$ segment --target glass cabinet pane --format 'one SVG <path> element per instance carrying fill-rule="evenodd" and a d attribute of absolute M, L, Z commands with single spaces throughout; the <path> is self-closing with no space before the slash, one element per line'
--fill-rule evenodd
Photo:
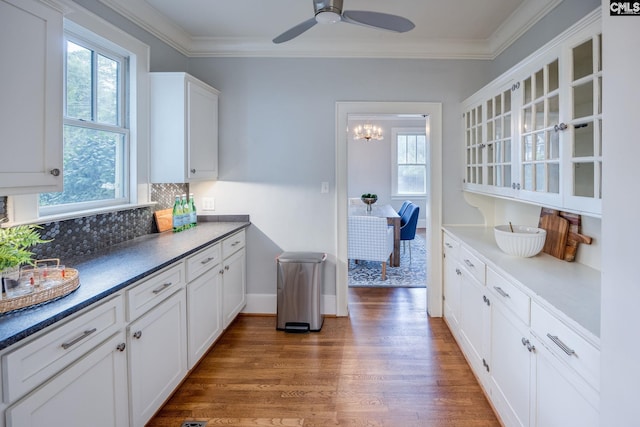
<path fill-rule="evenodd" d="M 535 112 L 534 129 L 537 130 L 543 129 L 545 126 L 544 117 L 545 119 L 545 114 L 544 101 L 543 101 L 536 103 L 534 107 Z"/>
<path fill-rule="evenodd" d="M 548 92 L 553 92 L 559 88 L 559 78 L 558 59 L 548 65 Z"/>
<path fill-rule="evenodd" d="M 497 116 L 502 114 L 502 111 L 501 96 L 499 95 L 495 97 L 495 115 Z"/>
<path fill-rule="evenodd" d="M 548 99 L 547 122 L 547 126 L 551 126 L 559 123 L 559 112 L 560 108 L 559 101 L 559 96 L 555 95 Z"/>
<path fill-rule="evenodd" d="M 540 163 L 535 165 L 535 181 L 536 183 L 535 187 L 535 191 L 542 192 L 546 191 L 545 184 L 545 175 L 544 171 L 545 165 L 542 163 Z"/>
<path fill-rule="evenodd" d="M 528 78 L 524 80 L 523 85 L 523 89 L 524 103 L 530 103 L 532 100 L 532 95 L 531 78 Z"/>
<path fill-rule="evenodd" d="M 523 168 L 523 176 L 524 180 L 523 185 L 523 189 L 527 190 L 532 191 L 534 190 L 533 183 L 533 165 L 531 164 L 525 164 Z"/>
<path fill-rule="evenodd" d="M 487 119 L 491 119 L 493 116 L 493 100 L 491 99 L 490 98 L 487 102 Z"/>
<path fill-rule="evenodd" d="M 535 160 L 545 160 L 546 158 L 546 146 L 545 142 L 544 133 L 536 133 L 535 136 Z"/>
<path fill-rule="evenodd" d="M 559 194 L 560 188 L 559 167 L 559 163 L 548 163 L 548 187 L 547 191 L 555 194 Z"/>
<path fill-rule="evenodd" d="M 573 81 L 589 75 L 594 72 L 593 61 L 593 42 L 591 39 L 573 49 Z"/>
<path fill-rule="evenodd" d="M 589 80 L 589 82 L 573 87 L 573 103 L 574 119 L 594 115 L 593 102 L 593 82 Z"/>
<path fill-rule="evenodd" d="M 594 155 L 594 128 L 593 123 L 574 124 L 574 148 L 573 157 L 590 157 Z"/>
<path fill-rule="evenodd" d="M 526 135 L 524 138 L 524 145 L 523 143 L 524 150 L 523 155 L 524 161 L 529 161 L 529 162 L 533 160 L 533 135 Z"/>
<path fill-rule="evenodd" d="M 511 92 L 512 91 L 508 90 L 504 92 L 503 91 L 504 105 L 504 112 L 507 113 L 511 111 Z"/>
<path fill-rule="evenodd" d="M 547 140 L 549 143 L 549 159 L 559 159 L 559 147 L 560 146 L 559 141 L 559 133 L 554 130 L 550 130 L 552 131 L 547 131 Z"/>
<path fill-rule="evenodd" d="M 534 78 L 535 76 L 535 99 L 537 99 L 543 96 L 545 92 L 544 91 L 544 81 L 543 70 L 539 70 L 539 71 L 535 73 Z"/>
<path fill-rule="evenodd" d="M 594 163 L 574 163 L 574 195 L 582 197 L 594 197 Z"/>
<path fill-rule="evenodd" d="M 530 132 L 533 130 L 532 121 L 532 107 L 528 107 L 524 109 L 523 114 L 523 132 Z"/>
<path fill-rule="evenodd" d="M 505 138 L 511 138 L 511 115 L 505 115 L 504 119 L 504 123 L 503 127 L 504 135 Z"/>

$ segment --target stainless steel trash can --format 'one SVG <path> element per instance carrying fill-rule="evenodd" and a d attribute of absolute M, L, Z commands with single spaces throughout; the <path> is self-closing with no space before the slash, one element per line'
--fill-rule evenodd
<path fill-rule="evenodd" d="M 323 280 L 323 269 L 327 254 L 312 252 L 284 252 L 277 259 L 277 322 L 276 329 L 291 332 L 299 332 L 320 331 L 323 323 L 323 317 L 321 311 L 321 288 Z"/>

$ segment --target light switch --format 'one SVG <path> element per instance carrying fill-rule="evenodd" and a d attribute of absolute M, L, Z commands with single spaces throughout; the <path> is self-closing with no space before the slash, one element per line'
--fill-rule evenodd
<path fill-rule="evenodd" d="M 321 193 L 328 193 L 329 191 L 329 183 L 327 182 L 322 182 L 321 185 Z"/>
<path fill-rule="evenodd" d="M 202 200 L 202 210 L 205 211 L 214 211 L 215 209 L 215 205 L 214 198 L 212 197 L 203 197 Z"/>

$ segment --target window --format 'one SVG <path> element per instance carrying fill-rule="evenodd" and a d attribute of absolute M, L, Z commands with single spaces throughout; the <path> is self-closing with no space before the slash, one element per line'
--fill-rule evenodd
<path fill-rule="evenodd" d="M 67 34 L 65 42 L 64 104 L 63 147 L 63 191 L 56 193 L 42 193 L 39 198 L 40 212 L 46 214 L 83 210 L 107 206 L 124 204 L 128 202 L 128 163 L 129 131 L 126 126 L 127 99 L 126 94 L 127 59 L 97 44 Z"/>
<path fill-rule="evenodd" d="M 425 195 L 427 186 L 427 141 L 426 134 L 424 129 L 416 128 L 418 129 L 392 129 L 393 143 L 393 189 L 395 195 Z"/>

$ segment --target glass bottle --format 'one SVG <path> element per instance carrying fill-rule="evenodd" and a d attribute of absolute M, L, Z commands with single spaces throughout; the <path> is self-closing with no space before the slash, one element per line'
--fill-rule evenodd
<path fill-rule="evenodd" d="M 194 227 L 197 225 L 197 215 L 194 197 L 194 193 L 190 193 L 189 196 L 189 202 L 191 219 L 190 220 L 191 226 Z"/>
<path fill-rule="evenodd" d="M 182 211 L 183 220 L 182 221 L 182 230 L 187 230 L 185 229 L 191 228 L 190 219 L 191 221 L 190 208 L 189 203 L 188 203 L 186 198 L 186 194 L 183 194 L 181 199 Z"/>
<path fill-rule="evenodd" d="M 180 196 L 176 195 L 175 200 L 173 207 L 172 214 L 172 220 L 173 232 L 181 231 L 183 214 Z"/>

